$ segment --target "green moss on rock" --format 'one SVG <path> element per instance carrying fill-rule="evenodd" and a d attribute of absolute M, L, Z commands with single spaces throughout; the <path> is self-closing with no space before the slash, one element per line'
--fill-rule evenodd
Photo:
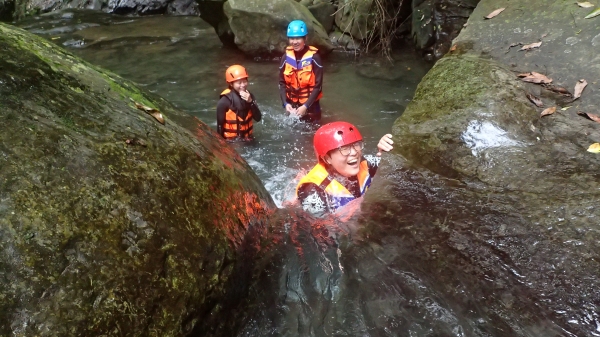
<path fill-rule="evenodd" d="M 237 250 L 250 226 L 259 226 L 275 206 L 260 181 L 241 157 L 203 123 L 178 111 L 165 101 L 140 90 L 132 83 L 80 60 L 56 46 L 17 28 L 0 23 L 0 134 L 0 300 L 0 335 L 73 336 L 79 335 L 182 336 L 189 332 L 206 312 L 215 312 L 214 303 L 228 292 L 228 282 L 233 276 Z M 133 101 L 158 109 L 168 118 L 166 125 L 161 125 L 150 116 L 134 107 Z M 142 140 L 144 145 L 127 145 L 126 140 Z"/>

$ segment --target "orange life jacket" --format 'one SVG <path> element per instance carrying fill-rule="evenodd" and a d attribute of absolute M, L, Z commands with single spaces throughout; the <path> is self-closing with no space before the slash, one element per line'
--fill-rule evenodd
<path fill-rule="evenodd" d="M 224 136 L 226 139 L 241 138 L 251 138 L 253 133 L 252 113 L 250 108 L 248 111 L 245 119 L 239 118 L 239 112 L 235 102 L 242 99 L 235 97 L 234 93 L 229 89 L 225 89 L 220 95 L 220 97 L 227 96 L 231 102 L 230 109 L 226 112 L 225 121 L 223 126 Z"/>
<path fill-rule="evenodd" d="M 315 86 L 315 75 L 312 70 L 312 65 L 313 55 L 319 50 L 313 46 L 309 46 L 307 52 L 302 56 L 301 60 L 297 62 L 293 47 L 289 46 L 286 49 L 286 55 L 285 68 L 283 73 L 286 84 L 286 96 L 289 102 L 300 105 L 307 101 L 307 100 Z M 319 100 L 322 96 L 322 91 L 316 99 Z"/>
<path fill-rule="evenodd" d="M 308 174 L 301 179 L 296 188 L 296 195 L 298 198 L 298 190 L 305 184 L 312 183 L 322 188 L 328 196 L 329 205 L 330 209 L 334 210 L 345 205 L 356 198 L 350 191 L 340 183 L 329 175 L 328 171 L 323 163 L 318 163 Z M 368 165 L 366 160 L 362 160 L 360 164 L 359 171 L 357 175 L 361 196 L 367 191 L 371 183 L 371 178 Z"/>

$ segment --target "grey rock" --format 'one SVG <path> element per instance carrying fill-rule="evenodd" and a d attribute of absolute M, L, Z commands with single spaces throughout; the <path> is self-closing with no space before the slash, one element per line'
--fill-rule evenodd
<path fill-rule="evenodd" d="M 366 38 L 373 27 L 373 22 L 370 15 L 373 3 L 373 0 L 340 0 L 338 4 L 338 9 L 335 19 L 335 23 L 342 32 L 349 33 L 355 39 L 361 40 Z"/>
<path fill-rule="evenodd" d="M 330 32 L 333 28 L 334 20 L 335 19 L 333 15 L 336 11 L 336 7 L 332 4 L 327 2 L 323 2 L 307 7 L 313 15 L 322 25 L 326 32 Z"/>
<path fill-rule="evenodd" d="M 479 1 L 477 0 L 413 0 L 412 5 L 411 31 L 416 46 L 429 54 L 434 58 L 439 59 L 450 49 L 452 41 L 459 33 L 471 13 Z"/>
<path fill-rule="evenodd" d="M 234 41 L 237 47 L 248 55 L 278 55 L 283 53 L 287 44 L 287 38 L 286 34 L 287 26 L 292 20 L 301 19 L 306 23 L 309 31 L 307 44 L 315 46 L 324 54 L 329 53 L 333 47 L 323 27 L 314 17 L 307 8 L 291 0 L 229 0 L 224 5 L 224 13 L 228 19 L 229 25 L 235 37 Z"/>
<path fill-rule="evenodd" d="M 600 79 L 600 56 L 594 46 L 597 23 L 584 19 L 585 10 L 571 16 L 564 14 L 576 9 L 572 3 L 533 0 L 506 9 L 502 16 L 488 21 L 481 19 L 498 7 L 497 1 L 482 0 L 453 44 L 458 48 L 440 59 L 421 82 L 412 101 L 392 129 L 394 138 L 401 141 L 378 171 L 378 178 L 371 187 L 365 199 L 362 209 L 375 218 L 367 224 L 369 235 L 404 238 L 406 233 L 411 239 L 401 241 L 407 251 L 423 249 L 409 256 L 423 256 L 411 264 L 432 265 L 425 272 L 441 284 L 460 279 L 461 287 L 475 292 L 471 298 L 485 298 L 486 312 L 502 318 L 502 326 L 517 327 L 509 335 L 559 335 L 594 336 L 597 327 L 595 322 L 585 320 L 573 325 L 572 317 L 592 317 L 598 310 L 600 281 L 597 276 L 600 245 L 597 220 L 600 216 L 596 200 L 600 199 L 599 156 L 586 151 L 590 144 L 600 141 L 600 130 L 597 123 L 577 115 L 577 111 L 593 111 L 600 103 L 597 86 L 589 86 L 577 103 L 565 104 L 563 98 L 537 85 L 523 83 L 515 73 L 535 71 L 551 76 L 554 84 L 571 90 L 579 79 Z M 540 118 L 541 110 L 527 100 L 526 92 L 539 92 L 546 107 L 557 106 L 558 113 Z M 543 36 L 541 49 L 525 52 L 509 46 L 516 41 L 527 43 L 537 42 Z M 440 289 L 443 298 L 457 304 L 466 298 L 455 291 Z M 580 28 L 577 38 L 586 43 L 568 44 L 573 25 Z M 469 280 L 461 277 L 467 269 L 472 276 Z M 523 21 L 536 23 L 523 30 Z M 549 321 L 559 309 L 563 315 Z M 494 280 L 488 288 L 484 279 Z M 463 271 L 453 272 L 458 263 Z"/>

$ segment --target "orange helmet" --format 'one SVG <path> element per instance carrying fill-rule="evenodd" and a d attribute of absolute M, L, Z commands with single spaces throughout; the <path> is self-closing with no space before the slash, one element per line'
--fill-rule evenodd
<path fill-rule="evenodd" d="M 226 80 L 228 83 L 236 81 L 241 79 L 248 78 L 248 75 L 245 68 L 243 66 L 239 65 L 231 65 L 226 71 L 225 76 Z"/>

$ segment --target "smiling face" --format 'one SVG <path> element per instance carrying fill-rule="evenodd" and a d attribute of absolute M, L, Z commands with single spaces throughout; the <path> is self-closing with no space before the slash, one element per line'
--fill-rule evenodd
<path fill-rule="evenodd" d="M 289 45 L 293 47 L 294 51 L 301 51 L 305 46 L 305 42 L 306 38 L 304 37 L 289 37 L 288 40 Z"/>
<path fill-rule="evenodd" d="M 231 88 L 237 92 L 246 91 L 248 85 L 248 81 L 247 78 L 245 78 L 231 82 L 230 83 Z"/>
<path fill-rule="evenodd" d="M 335 149 L 328 152 L 328 153 L 323 159 L 326 163 L 330 165 L 341 175 L 345 177 L 349 177 L 354 176 L 358 174 L 360 169 L 360 161 L 362 157 L 362 142 L 356 142 L 350 147 L 350 151 L 348 155 L 343 155 L 339 149 Z M 361 145 L 355 145 L 359 143 Z"/>

